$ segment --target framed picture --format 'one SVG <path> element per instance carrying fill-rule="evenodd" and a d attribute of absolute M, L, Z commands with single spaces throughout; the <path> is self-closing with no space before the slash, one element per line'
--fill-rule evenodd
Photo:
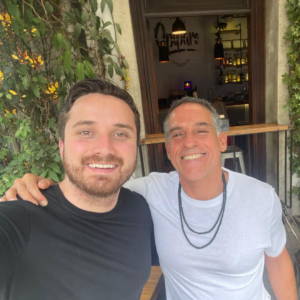
<path fill-rule="evenodd" d="M 233 48 L 239 48 L 243 47 L 243 42 L 245 41 L 241 40 L 237 39 L 239 40 L 233 40 Z"/>
<path fill-rule="evenodd" d="M 244 41 L 244 47 L 247 48 L 248 48 L 248 40 L 246 38 Z"/>
<path fill-rule="evenodd" d="M 232 48 L 232 41 L 230 40 L 224 40 L 222 41 L 223 47 L 223 49 L 228 49 Z"/>

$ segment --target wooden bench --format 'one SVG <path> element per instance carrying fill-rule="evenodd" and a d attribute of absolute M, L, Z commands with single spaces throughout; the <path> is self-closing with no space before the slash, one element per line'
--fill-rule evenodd
<path fill-rule="evenodd" d="M 156 300 L 163 286 L 164 282 L 164 277 L 162 273 L 161 268 L 158 266 L 153 266 L 151 269 L 151 273 L 149 278 L 143 289 L 140 299 L 141 300 Z"/>

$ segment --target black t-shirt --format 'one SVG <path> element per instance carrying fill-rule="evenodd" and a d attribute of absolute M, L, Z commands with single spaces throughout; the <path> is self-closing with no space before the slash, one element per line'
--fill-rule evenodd
<path fill-rule="evenodd" d="M 105 213 L 96 213 L 84 211 L 74 206 L 66 199 L 57 185 L 46 190 L 44 194 L 49 201 L 49 205 L 45 208 L 39 207 L 27 201 L 21 201 L 0 203 L 0 300 L 56 300 L 79 299 L 128 300 L 139 299 L 143 287 L 149 277 L 151 264 L 151 250 L 153 246 L 153 225 L 148 205 L 141 196 L 124 188 L 121 189 L 116 207 L 112 211 Z"/>

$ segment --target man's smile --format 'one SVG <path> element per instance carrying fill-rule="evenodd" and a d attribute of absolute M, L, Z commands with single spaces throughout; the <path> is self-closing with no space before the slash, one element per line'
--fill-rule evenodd
<path fill-rule="evenodd" d="M 195 154 L 187 155 L 182 157 L 183 160 L 191 160 L 199 158 L 204 156 L 205 154 L 206 153 L 203 153 L 199 154 Z"/>
<path fill-rule="evenodd" d="M 117 165 L 113 164 L 89 164 L 87 165 L 91 168 L 102 169 L 111 169 L 116 168 Z"/>

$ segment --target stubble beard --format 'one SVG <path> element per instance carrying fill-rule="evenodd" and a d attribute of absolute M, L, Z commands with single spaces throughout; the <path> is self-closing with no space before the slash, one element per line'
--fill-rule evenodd
<path fill-rule="evenodd" d="M 82 158 L 79 166 L 69 161 L 64 151 L 63 156 L 63 163 L 66 175 L 70 181 L 78 190 L 82 192 L 88 196 L 95 198 L 107 198 L 112 196 L 118 193 L 124 183 L 129 180 L 130 177 L 133 173 L 136 167 L 137 159 L 135 159 L 133 163 L 124 168 L 124 162 L 122 158 L 111 155 L 103 157 L 96 155 Z M 91 162 L 96 163 L 100 162 L 110 164 L 117 164 L 119 169 L 119 173 L 114 176 L 108 176 L 104 174 L 99 175 L 97 174 L 85 177 L 83 173 L 84 169 L 84 165 Z"/>

